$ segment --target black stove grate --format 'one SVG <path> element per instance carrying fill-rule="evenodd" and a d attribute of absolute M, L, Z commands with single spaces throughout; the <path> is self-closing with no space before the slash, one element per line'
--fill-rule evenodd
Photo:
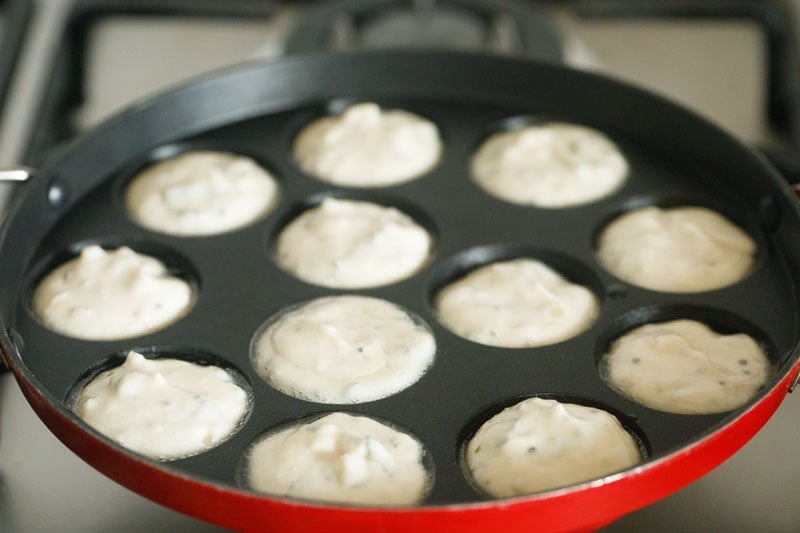
<path fill-rule="evenodd" d="M 790 7 L 784 0 L 547 0 L 541 2 L 472 0 L 440 0 L 436 5 L 449 6 L 460 4 L 485 18 L 490 5 L 505 9 L 517 22 L 518 52 L 524 53 L 542 45 L 534 35 L 548 32 L 537 10 L 519 11 L 520 6 L 566 8 L 578 18 L 631 20 L 681 18 L 692 19 L 745 19 L 763 29 L 767 44 L 767 115 L 771 129 L 780 136 L 781 146 L 763 149 L 792 182 L 800 181 L 800 42 Z M 177 16 L 250 19 L 271 17 L 289 4 L 297 7 L 298 2 L 277 2 L 253 0 L 131 0 L 124 2 L 112 0 L 76 0 L 70 10 L 40 103 L 20 164 L 35 165 L 54 147 L 78 133 L 69 118 L 84 101 L 83 80 L 86 54 L 91 27 L 104 18 L 123 15 L 170 17 Z M 346 0 L 331 2 L 303 2 L 304 7 L 311 7 L 287 42 L 287 51 L 310 51 L 330 44 L 330 20 L 324 24 L 317 13 L 335 13 L 345 9 L 362 13 L 365 6 L 409 4 L 410 0 L 382 0 L 375 2 Z M 559 52 L 546 43 L 542 53 L 555 61 Z M 30 6 L 28 1 L 5 3 Z M 536 31 L 528 31 L 525 25 L 534 25 Z M 5 69 L 14 62 L 0 62 Z M 3 54 L 15 48 L 3 46 Z M 0 70 L 0 82 L 5 71 Z"/>
<path fill-rule="evenodd" d="M 5 103 L 11 89 L 12 81 L 18 65 L 24 42 L 27 37 L 34 8 L 31 0 L 0 0 L 0 24 L 2 24 L 2 37 L 0 41 L 0 120 L 6 107 Z"/>

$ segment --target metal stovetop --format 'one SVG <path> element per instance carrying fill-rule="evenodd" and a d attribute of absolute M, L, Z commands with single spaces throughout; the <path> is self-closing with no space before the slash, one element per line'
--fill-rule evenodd
<path fill-rule="evenodd" d="M 768 92 L 762 81 L 767 75 L 764 58 L 768 44 L 762 30 L 743 20 L 648 18 L 635 21 L 612 18 L 586 21 L 558 11 L 558 26 L 568 34 L 568 59 L 575 65 L 600 70 L 664 93 L 709 117 L 747 142 L 765 146 L 778 145 L 765 106 Z M 159 506 L 114 483 L 92 469 L 60 443 L 35 416 L 9 374 L 0 374 L 0 532 L 216 531 L 220 529 Z M 264 16 L 241 19 L 141 17 L 118 12 L 90 27 L 93 44 L 86 54 L 85 103 L 69 115 L 73 130 L 91 126 L 126 103 L 186 77 L 248 57 L 280 55 L 280 39 L 304 8 L 270 10 L 259 7 Z M 800 530 L 800 459 L 793 454 L 800 439 L 800 398 L 797 392 L 787 398 L 772 419 L 742 450 L 709 474 L 684 489 L 609 526 L 603 531 L 745 531 L 794 532 Z M 66 0 L 42 0 L 32 3 L 30 31 L 12 82 L 0 129 L 0 164 L 33 163 L 38 154 L 31 150 L 46 80 L 53 74 L 47 60 L 59 53 L 61 32 L 74 4 Z M 164 55 L 162 62 L 132 61 L 120 70 L 117 59 L 137 47 L 142 58 Z M 800 0 L 794 0 L 796 11 L 800 13 Z"/>

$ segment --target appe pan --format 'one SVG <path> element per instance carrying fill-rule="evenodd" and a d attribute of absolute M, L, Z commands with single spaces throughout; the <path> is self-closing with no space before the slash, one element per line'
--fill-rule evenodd
<path fill-rule="evenodd" d="M 715 467 L 747 442 L 769 418 L 798 378 L 800 214 L 790 189 L 762 159 L 723 132 L 685 110 L 650 94 L 598 76 L 525 60 L 449 52 L 392 51 L 317 55 L 248 64 L 207 76 L 136 105 L 49 156 L 18 196 L 4 225 L 0 247 L 0 314 L 3 357 L 34 409 L 56 436 L 91 465 L 130 489 L 177 510 L 237 530 L 438 530 L 445 527 L 469 531 L 488 530 L 500 519 L 507 531 L 593 529 L 670 494 Z M 262 383 L 250 365 L 248 349 L 252 334 L 271 314 L 299 301 L 342 292 L 304 284 L 275 266 L 271 248 L 275 234 L 292 214 L 326 195 L 368 199 L 403 208 L 431 231 L 437 243 L 433 258 L 418 275 L 390 286 L 354 292 L 385 298 L 410 310 L 430 326 L 437 340 L 437 361 L 418 383 L 387 399 L 349 406 L 322 405 L 286 397 Z M 412 509 L 326 505 L 259 495 L 238 484 L 241 455 L 254 438 L 276 425 L 299 417 L 341 409 L 375 416 L 409 430 L 425 444 L 434 470 L 429 498 Z M 241 430 L 220 446 L 191 458 L 159 463 L 127 451 L 88 428 L 69 411 L 69 394 L 86 376 L 131 347 L 158 353 L 178 353 L 234 367 L 249 385 L 253 407 Z M 465 478 L 459 458 L 464 440 L 487 416 L 515 399 L 536 394 L 608 408 L 641 440 L 647 458 L 638 467 L 599 480 L 532 496 L 495 501 L 483 498 Z M 675 415 L 650 410 L 616 395 L 599 377 L 596 361 L 612 338 L 640 323 L 681 316 L 703 320 L 720 331 L 746 331 L 764 345 L 776 370 L 764 388 L 741 409 L 716 415 Z M 125 244 L 160 258 L 197 284 L 199 299 L 186 317 L 159 332 L 126 341 L 92 342 L 65 338 L 47 330 L 30 314 L 30 295 L 41 274 L 89 242 L 111 247 Z M 708 205 L 734 220 L 756 240 L 760 250 L 755 268 L 745 280 L 726 288 L 699 294 L 665 294 L 633 287 L 606 273 L 595 260 L 594 241 L 603 225 L 626 209 L 646 205 Z M 499 349 L 473 344 L 450 333 L 437 322 L 430 303 L 437 288 L 478 263 L 515 256 L 537 256 L 594 291 L 601 304 L 600 316 L 586 332 L 559 344 L 533 349 Z M 469 180 L 469 156 L 488 133 L 523 122 L 554 119 L 580 123 L 603 131 L 618 144 L 632 166 L 628 182 L 615 194 L 586 206 L 555 210 L 511 205 L 485 195 Z M 140 228 L 124 214 L 119 196 L 128 178 L 154 160 L 194 147 L 227 150 L 251 156 L 273 172 L 281 185 L 280 205 L 267 218 L 236 232 L 198 239 L 167 236 Z M 328 185 L 302 173 L 288 154 L 294 134 L 311 119 L 361 100 L 413 111 L 437 123 L 445 145 L 441 163 L 421 179 L 381 189 L 356 190 Z"/>

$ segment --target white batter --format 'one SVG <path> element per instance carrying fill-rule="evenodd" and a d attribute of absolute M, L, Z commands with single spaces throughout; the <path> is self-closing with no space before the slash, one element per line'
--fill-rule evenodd
<path fill-rule="evenodd" d="M 341 114 L 317 119 L 302 130 L 295 141 L 293 152 L 295 160 L 303 170 L 325 181 L 340 185 L 358 187 L 373 187 L 393 185 L 414 179 L 429 171 L 440 159 L 442 145 L 437 127 L 427 119 L 400 109 L 383 110 L 375 103 L 361 103 L 350 107 Z"/>
<path fill-rule="evenodd" d="M 616 219 L 603 230 L 598 243 L 598 257 L 604 267 L 618 277 L 635 285 L 659 291 L 685 293 L 717 289 L 736 283 L 745 277 L 753 267 L 756 245 L 745 232 L 714 211 L 699 207 L 685 207 L 666 209 L 647 207 L 626 214 Z"/>
<path fill-rule="evenodd" d="M 194 292 L 186 281 L 170 275 L 164 265 L 155 258 L 137 253 L 125 246 L 108 252 L 95 244 L 83 248 L 79 256 L 57 267 L 42 280 L 35 291 L 32 303 L 33 312 L 48 328 L 67 336 L 90 340 L 111 340 L 135 337 L 162 329 L 183 316 L 193 304 Z"/>
<path fill-rule="evenodd" d="M 549 208 L 569 207 L 594 201 L 611 194 L 622 185 L 628 174 L 628 163 L 615 145 L 601 133 L 590 128 L 566 123 L 548 123 L 495 134 L 483 143 L 475 154 L 472 161 L 472 173 L 474 181 L 490 194 L 509 202 Z"/>
<path fill-rule="evenodd" d="M 716 333 L 703 324 L 692 320 L 676 320 L 670 322 L 644 325 L 627 333 L 615 341 L 603 359 L 601 367 L 606 381 L 622 394 L 646 406 L 663 411 L 686 414 L 700 414 L 724 412 L 739 407 L 751 399 L 767 380 L 771 372 L 771 365 L 765 353 L 753 339 L 745 334 L 723 335 Z"/>
<path fill-rule="evenodd" d="M 442 289 L 436 296 L 435 305 L 438 316 L 443 325 L 458 335 L 478 343 L 495 346 L 517 348 L 539 346 L 556 343 L 577 335 L 589 327 L 598 313 L 598 303 L 591 291 L 584 287 L 570 282 L 545 264 L 533 259 L 517 259 L 490 264 L 477 269 Z"/>
<path fill-rule="evenodd" d="M 247 393 L 235 383 L 231 375 L 219 367 L 199 365 L 175 359 L 148 359 L 135 352 L 129 352 L 123 364 L 101 373 L 83 388 L 76 400 L 74 408 L 77 415 L 96 430 L 130 450 L 158 459 L 167 460 L 188 456 L 214 447 L 232 434 L 248 411 L 249 402 Z"/>
<path fill-rule="evenodd" d="M 431 479 L 422 462 L 424 451 L 420 443 L 412 437 L 371 419 L 340 413 L 333 413 L 310 423 L 295 425 L 267 436 L 253 447 L 248 458 L 247 481 L 254 490 L 281 496 L 358 505 L 413 505 L 424 499 Z"/>
<path fill-rule="evenodd" d="M 273 387 L 294 397 L 315 402 L 349 404 L 366 402 L 386 397 L 410 386 L 418 380 L 433 361 L 436 348 L 434 339 L 428 328 L 415 321 L 407 312 L 395 305 L 377 298 L 345 295 L 319 298 L 286 312 L 256 336 L 253 346 L 253 363 L 259 374 Z"/>
<path fill-rule="evenodd" d="M 432 243 L 428 232 L 403 213 L 396 209 L 367 202 L 327 198 L 319 205 L 304 212 L 289 224 L 280 234 L 277 240 L 277 260 L 282 267 L 303 280 L 318 285 L 337 288 L 364 288 L 381 286 L 407 278 L 417 272 L 430 256 Z"/>
<path fill-rule="evenodd" d="M 599 478 L 632 467 L 641 461 L 642 457 L 636 441 L 612 414 L 600 409 L 538 398 L 530 398 L 506 409 L 485 423 L 468 443 L 465 456 L 467 467 L 476 485 L 489 496 L 499 498 L 525 495 L 568 486 Z"/>
<path fill-rule="evenodd" d="M 125 191 L 125 205 L 132 218 L 141 225 L 153 230 L 174 235 L 194 236 L 216 234 L 241 228 L 264 216 L 275 204 L 278 189 L 275 181 L 271 175 L 249 158 L 228 153 L 207 151 L 192 151 L 152 165 L 134 178 Z"/>

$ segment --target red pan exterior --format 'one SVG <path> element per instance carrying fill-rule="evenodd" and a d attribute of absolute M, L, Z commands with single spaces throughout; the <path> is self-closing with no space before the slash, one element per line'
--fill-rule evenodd
<path fill-rule="evenodd" d="M 628 513 L 652 503 L 678 490 L 707 473 L 731 456 L 758 432 L 774 413 L 800 376 L 800 360 L 796 361 L 780 382 L 757 402 L 726 426 L 677 452 L 629 471 L 595 482 L 536 496 L 500 502 L 410 509 L 370 509 L 315 505 L 274 499 L 230 489 L 172 473 L 122 453 L 81 428 L 66 416 L 16 365 L 3 345 L 3 356 L 9 363 L 24 394 L 37 414 L 54 434 L 89 464 L 131 490 L 180 512 L 238 531 L 331 532 L 379 531 L 384 532 L 426 532 L 457 531 L 466 533 L 491 531 L 501 524 L 505 533 L 589 531 L 605 526 Z"/>

